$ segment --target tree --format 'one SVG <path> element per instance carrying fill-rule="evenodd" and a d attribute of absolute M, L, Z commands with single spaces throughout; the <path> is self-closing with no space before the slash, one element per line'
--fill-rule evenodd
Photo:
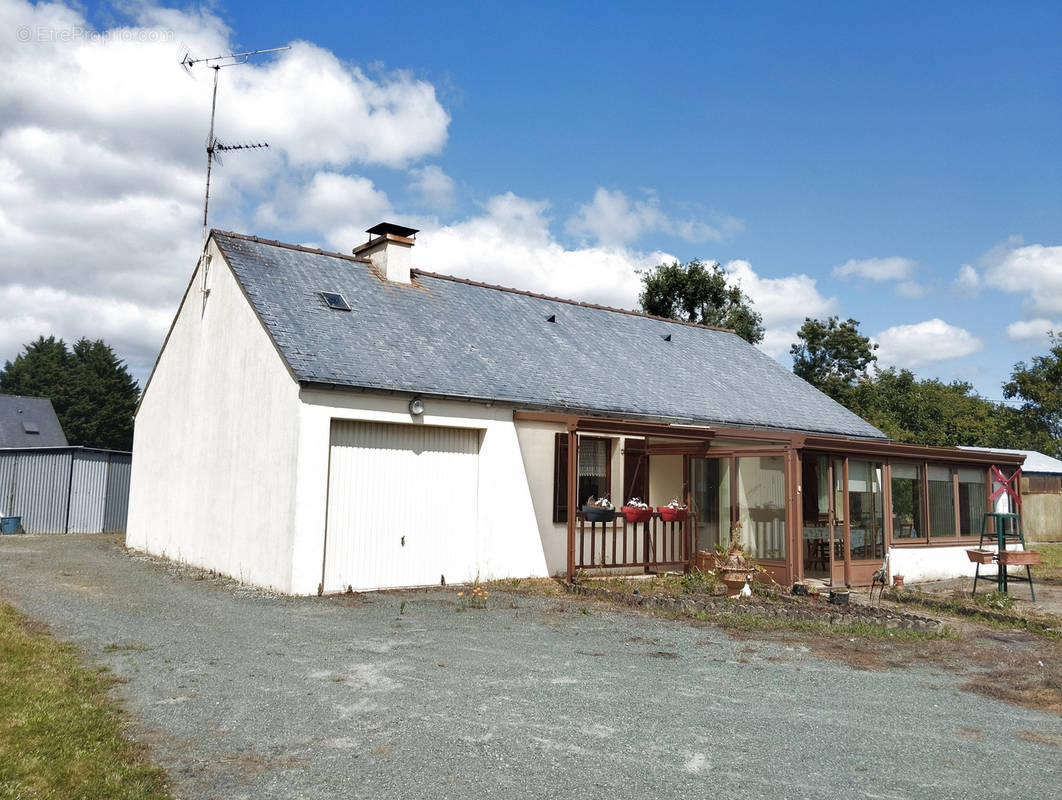
<path fill-rule="evenodd" d="M 0 375 L 0 393 L 48 397 L 51 401 L 70 444 L 110 449 L 127 450 L 132 448 L 133 417 L 140 390 L 124 364 L 102 340 L 90 341 L 82 337 L 70 350 L 62 339 L 41 337 L 24 347 L 24 351 L 12 361 L 7 361 Z"/>
<path fill-rule="evenodd" d="M 1032 426 L 1042 440 L 1042 449 L 1050 455 L 1062 457 L 1062 337 L 1053 331 L 1049 333 L 1051 345 L 1047 354 L 1033 357 L 1031 366 L 1022 361 L 1016 364 L 1009 381 L 1003 384 L 1004 397 L 1009 398 L 1018 398 L 1022 404 L 1020 409 L 1025 418 L 1026 426 Z"/>
<path fill-rule="evenodd" d="M 868 367 L 877 360 L 873 352 L 878 346 L 859 333 L 859 322 L 851 318 L 841 322 L 834 315 L 824 321 L 807 318 L 797 334 L 800 341 L 791 346 L 790 353 L 794 357 L 793 372 L 842 404 L 848 403 L 854 383 L 866 376 Z"/>
<path fill-rule="evenodd" d="M 733 329 L 741 337 L 753 344 L 763 341 L 764 333 L 761 315 L 752 309 L 752 301 L 737 284 L 729 285 L 727 274 L 717 262 L 707 264 L 695 259 L 684 265 L 677 262 L 659 265 L 642 273 L 643 290 L 639 299 L 643 311 L 653 315 L 706 325 Z"/>

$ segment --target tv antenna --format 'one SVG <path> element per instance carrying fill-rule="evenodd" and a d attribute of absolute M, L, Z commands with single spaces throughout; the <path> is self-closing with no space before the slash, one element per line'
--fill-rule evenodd
<path fill-rule="evenodd" d="M 201 252 L 200 261 L 204 261 L 205 249 L 208 232 L 208 216 L 211 174 L 213 162 L 222 165 L 221 152 L 268 148 L 268 142 L 255 142 L 228 144 L 217 139 L 214 134 L 218 85 L 220 70 L 225 67 L 236 66 L 247 63 L 252 56 L 289 50 L 290 46 L 281 47 L 234 53 L 208 58 L 195 58 L 188 48 L 182 48 L 183 52 L 179 60 L 180 65 L 189 76 L 193 67 L 202 64 L 214 70 L 210 125 L 206 145 L 207 162 Z M 202 290 L 206 294 L 206 264 L 201 264 Z"/>

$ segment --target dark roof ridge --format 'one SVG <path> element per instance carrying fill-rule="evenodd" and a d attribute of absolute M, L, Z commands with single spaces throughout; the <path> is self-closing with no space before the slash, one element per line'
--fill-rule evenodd
<path fill-rule="evenodd" d="M 218 234 L 248 241 L 309 253 L 339 258 L 362 264 L 372 264 L 371 260 L 367 258 L 330 251 L 268 239 L 251 235 L 217 229 L 211 229 L 210 235 Z"/>
<path fill-rule="evenodd" d="M 664 317 L 643 312 L 553 296 L 472 280 L 415 268 L 410 271 L 422 276 L 451 281 L 477 287 L 499 291 L 582 307 L 619 313 L 691 327 L 728 333 L 737 334 L 734 329 L 712 326 Z"/>
<path fill-rule="evenodd" d="M 679 320 L 628 309 L 624 309 L 538 293 L 425 270 L 414 268 L 411 273 L 431 278 L 446 280 L 458 283 L 581 307 L 618 313 L 696 328 L 736 334 L 733 329 Z M 261 238 L 261 237 L 216 229 L 211 229 L 211 236 L 215 233 L 258 243 L 304 252 L 340 258 L 364 264 L 371 264 L 370 259 L 351 255 Z"/>

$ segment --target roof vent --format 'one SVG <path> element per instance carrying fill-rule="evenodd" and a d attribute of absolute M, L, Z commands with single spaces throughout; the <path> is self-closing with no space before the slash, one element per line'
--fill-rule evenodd
<path fill-rule="evenodd" d="M 327 292 L 322 292 L 318 293 L 330 309 L 350 312 L 351 308 L 341 293 Z"/>
<path fill-rule="evenodd" d="M 40 434 L 40 427 L 38 423 L 34 421 L 23 421 L 22 424 L 23 429 L 26 434 Z"/>
<path fill-rule="evenodd" d="M 667 334 L 662 337 L 665 342 L 671 342 L 672 340 L 672 336 L 671 334 Z"/>
<path fill-rule="evenodd" d="M 557 315 L 553 314 L 546 319 L 547 322 L 552 323 L 556 323 L 556 316 Z"/>
<path fill-rule="evenodd" d="M 377 269 L 383 273 L 389 282 L 411 284 L 411 248 L 415 243 L 414 239 L 417 229 L 386 222 L 382 222 L 366 230 L 370 235 L 369 241 L 353 249 L 353 254 L 369 258 Z"/>

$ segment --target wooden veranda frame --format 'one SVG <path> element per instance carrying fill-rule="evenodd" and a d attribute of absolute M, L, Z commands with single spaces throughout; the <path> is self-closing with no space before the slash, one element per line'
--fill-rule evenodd
<path fill-rule="evenodd" d="M 686 456 L 683 473 L 683 497 L 688 506 L 690 499 L 689 457 L 720 456 L 752 457 L 785 455 L 786 475 L 786 564 L 767 564 L 775 579 L 795 580 L 803 577 L 801 466 L 805 454 L 812 453 L 842 457 L 847 470 L 847 457 L 882 460 L 888 476 L 888 462 L 894 459 L 924 463 L 931 462 L 985 467 L 996 465 L 1012 467 L 1021 466 L 1023 455 L 917 445 L 875 440 L 801 433 L 792 431 L 706 426 L 538 411 L 516 411 L 513 415 L 514 421 L 541 422 L 562 425 L 567 433 L 568 450 L 567 577 L 570 582 L 574 577 L 577 516 L 578 434 L 652 438 L 672 441 L 652 443 L 646 450 L 651 455 L 673 454 Z M 951 538 L 942 542 L 893 542 L 891 534 L 891 485 L 883 477 L 886 508 L 886 547 L 952 545 L 960 543 Z M 711 448 L 716 439 L 742 440 L 750 444 L 742 447 Z M 860 577 L 849 570 L 845 577 L 846 582 Z"/>

